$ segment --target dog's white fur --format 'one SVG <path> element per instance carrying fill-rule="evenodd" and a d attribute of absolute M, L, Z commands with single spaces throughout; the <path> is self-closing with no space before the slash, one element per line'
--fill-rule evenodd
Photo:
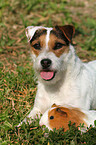
<path fill-rule="evenodd" d="M 92 61 L 88 63 L 83 63 L 76 54 L 75 51 L 74 47 L 70 44 L 69 47 L 69 52 L 67 53 L 62 54 L 60 57 L 58 57 L 52 52 L 48 51 L 48 42 L 50 38 L 49 36 L 52 29 L 53 28 L 39 27 L 38 26 L 36 27 L 31 26 L 27 28 L 26 36 L 27 35 L 29 42 L 32 38 L 36 30 L 43 28 L 45 28 L 47 30 L 46 41 L 46 48 L 44 48 L 44 51 L 37 56 L 37 58 L 35 54 L 32 54 L 33 64 L 34 69 L 36 73 L 38 80 L 37 92 L 33 109 L 27 117 L 32 118 L 36 117 L 36 114 L 44 113 L 51 105 L 55 103 L 55 104 L 64 106 L 65 103 L 74 107 L 83 108 L 87 110 L 92 109 L 96 109 L 96 61 Z M 41 66 L 40 61 L 45 58 L 51 59 L 52 63 L 51 69 L 56 71 L 57 72 L 55 78 L 49 81 L 47 81 L 43 80 L 40 75 Z M 23 120 L 26 121 L 26 120 L 27 119 Z"/>

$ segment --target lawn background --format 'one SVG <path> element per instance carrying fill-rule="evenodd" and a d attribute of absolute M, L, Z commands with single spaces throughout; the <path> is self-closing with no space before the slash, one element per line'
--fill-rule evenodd
<path fill-rule="evenodd" d="M 62 129 L 58 130 L 51 131 L 49 132 L 46 128 L 45 130 L 39 126 L 39 119 L 35 120 L 31 125 L 27 124 L 27 125 L 23 124 L 19 129 L 14 126 L 19 123 L 24 117 L 29 112 L 33 105 L 36 92 L 36 78 L 34 75 L 34 71 L 32 68 L 32 63 L 30 57 L 30 48 L 28 47 L 27 40 L 25 34 L 25 28 L 30 25 L 40 25 L 49 27 L 57 25 L 61 25 L 70 24 L 74 25 L 76 30 L 75 36 L 73 42 L 76 48 L 76 51 L 80 58 L 85 62 L 96 59 L 96 1 L 94 0 L 43 0 L 0 0 L 0 123 L 0 145 L 8 145 L 12 144 L 21 145 L 30 145 L 34 144 L 55 145 L 69 144 L 72 145 L 81 144 L 96 145 L 96 128 L 90 128 L 87 132 L 82 134 L 74 125 L 72 127 L 69 122 L 69 129 L 65 134 Z"/>

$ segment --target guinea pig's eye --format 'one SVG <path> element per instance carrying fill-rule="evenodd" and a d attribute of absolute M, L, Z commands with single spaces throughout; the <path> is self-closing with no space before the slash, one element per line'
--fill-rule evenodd
<path fill-rule="evenodd" d="M 54 116 L 50 116 L 50 120 L 54 119 Z"/>

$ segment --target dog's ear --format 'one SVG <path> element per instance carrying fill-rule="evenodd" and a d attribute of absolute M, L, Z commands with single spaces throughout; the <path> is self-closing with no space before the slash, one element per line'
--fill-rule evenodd
<path fill-rule="evenodd" d="M 28 26 L 26 29 L 26 35 L 28 39 L 28 42 L 31 40 L 37 30 L 40 29 L 45 28 L 41 26 Z"/>
<path fill-rule="evenodd" d="M 75 29 L 74 26 L 70 25 L 65 25 L 63 26 L 57 26 L 54 28 L 58 29 L 63 32 L 64 35 L 69 42 L 71 42 L 72 39 L 75 33 Z"/>
<path fill-rule="evenodd" d="M 29 42 L 31 40 L 35 32 L 36 31 L 32 31 L 34 30 L 34 26 L 28 26 L 25 31 L 26 32 L 26 36 L 27 36 Z"/>

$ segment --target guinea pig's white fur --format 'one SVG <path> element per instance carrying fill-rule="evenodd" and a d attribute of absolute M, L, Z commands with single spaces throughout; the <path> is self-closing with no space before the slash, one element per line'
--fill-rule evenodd
<path fill-rule="evenodd" d="M 39 126 L 45 125 L 49 130 L 53 130 L 53 128 L 60 129 L 58 128 L 63 127 L 65 132 L 67 129 L 68 131 L 68 122 L 71 121 L 71 123 L 76 123 L 76 126 L 80 125 L 80 123 L 83 124 L 84 122 L 84 126 L 83 128 L 79 128 L 80 130 L 84 132 L 87 128 L 88 126 L 89 128 L 91 124 L 94 128 L 94 122 L 96 119 L 96 111 L 94 110 L 84 110 L 76 108 L 71 107 L 67 107 L 55 106 L 56 107 L 52 106 L 54 107 L 48 109 L 43 115 L 40 120 L 39 124 L 41 125 Z M 50 118 L 51 116 L 51 120 L 50 122 Z M 58 110 L 57 112 L 55 111 Z M 60 112 L 61 109 L 61 114 Z M 67 113 L 66 111 L 67 109 Z"/>

